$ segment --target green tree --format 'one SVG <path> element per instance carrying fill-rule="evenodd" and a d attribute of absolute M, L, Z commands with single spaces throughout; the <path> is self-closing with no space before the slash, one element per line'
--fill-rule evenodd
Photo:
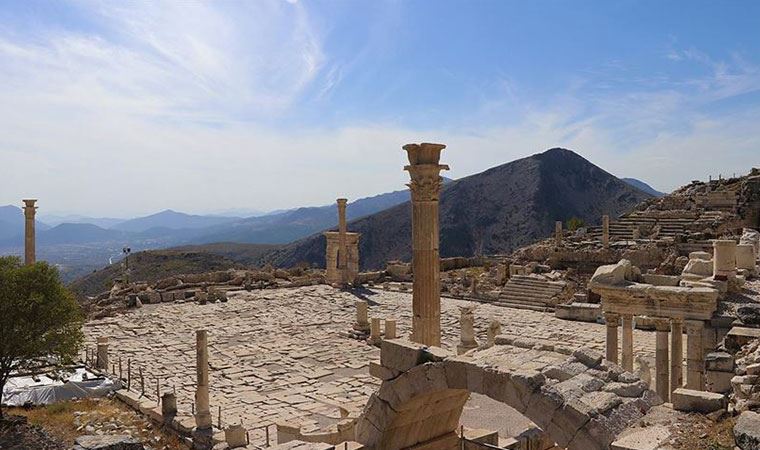
<path fill-rule="evenodd" d="M 566 223 L 567 229 L 570 231 L 575 231 L 580 228 L 586 225 L 582 218 L 575 217 L 571 217 L 573 218 L 568 219 Z"/>
<path fill-rule="evenodd" d="M 17 257 L 0 257 L 0 393 L 12 372 L 29 370 L 42 363 L 49 363 L 51 359 L 57 364 L 64 365 L 70 363 L 77 356 L 82 344 L 83 336 L 81 329 L 83 318 L 75 298 L 61 283 L 57 269 L 44 262 L 39 262 L 25 267 Z M 0 418 L 3 411 L 0 406 Z"/>

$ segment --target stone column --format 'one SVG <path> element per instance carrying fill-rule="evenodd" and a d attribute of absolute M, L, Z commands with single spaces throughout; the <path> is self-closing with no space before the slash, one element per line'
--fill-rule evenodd
<path fill-rule="evenodd" d="M 358 300 L 355 302 L 356 310 L 356 321 L 353 326 L 354 330 L 364 333 L 367 333 L 370 329 L 370 324 L 368 318 L 368 303 L 364 300 Z"/>
<path fill-rule="evenodd" d="M 602 243 L 604 248 L 608 248 L 609 246 L 609 237 L 610 239 L 609 230 L 609 215 L 603 215 L 602 218 Z"/>
<path fill-rule="evenodd" d="M 732 240 L 714 240 L 713 245 L 714 253 L 713 257 L 714 265 L 713 275 L 715 279 L 726 280 L 735 276 L 736 270 L 736 242 Z"/>
<path fill-rule="evenodd" d="M 622 314 L 622 368 L 630 372 L 633 372 L 633 315 L 629 314 Z"/>
<path fill-rule="evenodd" d="M 381 341 L 381 319 L 372 317 L 370 323 L 370 330 L 369 343 L 374 345 Z"/>
<path fill-rule="evenodd" d="M 619 360 L 618 357 L 618 328 L 620 324 L 620 318 L 619 314 L 609 313 L 604 314 L 606 326 L 606 359 L 611 362 L 617 364 Z"/>
<path fill-rule="evenodd" d="M 562 242 L 563 234 L 563 226 L 561 221 L 556 221 L 555 224 L 555 244 L 556 246 L 560 246 Z"/>
<path fill-rule="evenodd" d="M 501 326 L 500 322 L 496 319 L 491 318 L 487 332 L 487 344 L 489 347 L 495 345 L 495 337 L 501 334 Z"/>
<path fill-rule="evenodd" d="M 460 343 L 457 347 L 457 354 L 460 355 L 478 346 L 477 340 L 475 339 L 474 326 L 474 307 L 470 306 L 460 307 Z"/>
<path fill-rule="evenodd" d="M 656 318 L 654 321 L 656 329 L 656 362 L 655 366 L 656 382 L 656 391 L 663 401 L 668 402 L 670 398 L 670 394 L 669 353 L 668 344 L 669 339 L 670 323 L 668 319 L 660 318 Z"/>
<path fill-rule="evenodd" d="M 385 339 L 397 339 L 397 323 L 395 319 L 385 319 Z"/>
<path fill-rule="evenodd" d="M 674 318 L 671 321 L 671 363 L 670 386 L 671 392 L 683 386 L 683 377 L 682 373 L 683 361 L 683 323 L 682 319 Z"/>
<path fill-rule="evenodd" d="M 25 225 L 25 264 L 30 265 L 36 263 L 36 248 L 35 225 L 36 205 L 35 207 L 36 199 L 23 199 L 24 205 Z"/>
<path fill-rule="evenodd" d="M 207 330 L 196 330 L 196 349 L 197 353 L 196 362 L 197 383 L 195 395 L 195 418 L 197 430 L 210 430 L 212 427 L 212 420 L 210 412 L 209 397 L 209 384 L 208 345 Z"/>
<path fill-rule="evenodd" d="M 346 231 L 347 233 L 346 216 L 346 211 L 347 199 L 343 198 L 339 198 L 337 201 L 338 216 L 339 222 L 339 239 L 338 262 L 338 267 L 341 283 L 345 285 L 347 281 L 348 253 Z"/>
<path fill-rule="evenodd" d="M 441 144 L 423 143 L 421 144 L 408 144 L 403 147 L 408 153 L 409 164 L 404 169 L 410 172 L 411 181 L 408 185 L 411 191 L 412 203 L 413 295 L 413 320 L 412 341 L 429 346 L 441 346 L 440 309 L 439 206 L 439 196 L 442 183 L 440 175 L 440 170 L 447 170 L 448 166 L 439 164 L 440 153 L 446 146 Z"/>
<path fill-rule="evenodd" d="M 109 366 L 108 365 L 108 353 L 109 345 L 107 337 L 98 337 L 96 341 L 97 345 L 97 350 L 96 367 L 98 370 L 107 371 Z"/>
<path fill-rule="evenodd" d="M 704 390 L 704 382 L 703 369 L 704 363 L 703 352 L 702 335 L 704 326 L 704 322 L 699 320 L 686 320 L 685 323 L 687 334 L 687 375 L 686 388 L 696 390 Z"/>

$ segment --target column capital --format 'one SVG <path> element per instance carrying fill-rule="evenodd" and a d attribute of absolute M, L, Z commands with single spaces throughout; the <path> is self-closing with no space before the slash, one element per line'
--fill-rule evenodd
<path fill-rule="evenodd" d="M 604 313 L 604 318 L 607 325 L 608 326 L 614 326 L 616 327 L 620 325 L 620 321 L 621 317 L 618 313 Z"/>
<path fill-rule="evenodd" d="M 674 325 L 681 325 L 681 327 L 684 323 L 684 319 L 680 317 L 671 317 L 670 320 L 671 324 Z"/>
<path fill-rule="evenodd" d="M 663 318 L 655 317 L 657 318 L 653 318 L 653 320 L 655 327 L 656 331 L 661 332 L 669 332 L 670 330 L 670 319 L 668 318 Z"/>
<path fill-rule="evenodd" d="M 340 198 L 336 199 L 336 201 L 339 206 L 345 206 L 347 203 L 347 199 L 345 198 Z"/>

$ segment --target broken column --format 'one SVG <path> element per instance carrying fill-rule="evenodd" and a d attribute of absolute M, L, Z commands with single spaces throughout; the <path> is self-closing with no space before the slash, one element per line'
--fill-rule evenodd
<path fill-rule="evenodd" d="M 368 342 L 373 345 L 380 343 L 381 339 L 381 319 L 372 317 L 370 323 L 370 334 Z"/>
<path fill-rule="evenodd" d="M 610 247 L 609 246 L 609 241 L 610 237 L 609 232 L 609 215 L 603 215 L 602 218 L 602 243 L 604 248 Z"/>
<path fill-rule="evenodd" d="M 385 319 L 385 339 L 397 339 L 397 324 L 395 319 Z"/>
<path fill-rule="evenodd" d="M 196 431 L 194 434 L 194 446 L 197 448 L 206 448 L 210 442 L 212 425 L 212 420 L 210 412 L 209 397 L 209 376 L 208 353 L 208 339 L 206 330 L 196 330 L 196 365 L 197 383 L 195 395 L 195 411 Z"/>
<path fill-rule="evenodd" d="M 362 333 L 367 333 L 370 329 L 370 324 L 368 318 L 368 303 L 364 300 L 358 300 L 355 302 L 356 310 L 356 321 L 353 326 L 354 330 L 358 331 Z"/>
<path fill-rule="evenodd" d="M 161 406 L 162 416 L 164 420 L 171 420 L 177 413 L 177 403 L 176 394 L 173 392 L 165 392 L 161 397 Z"/>
<path fill-rule="evenodd" d="M 713 243 L 714 254 L 713 255 L 713 275 L 715 279 L 724 280 L 733 279 L 736 273 L 736 242 L 732 240 L 715 240 Z"/>
<path fill-rule="evenodd" d="M 560 221 L 556 221 L 555 224 L 555 244 L 556 246 L 560 246 L 562 242 L 563 234 L 562 227 L 563 229 L 562 222 Z"/>
<path fill-rule="evenodd" d="M 457 348 L 457 354 L 460 355 L 479 346 L 475 337 L 474 326 L 474 311 L 475 307 L 471 306 L 460 307 L 460 342 Z"/>
<path fill-rule="evenodd" d="M 408 144 L 402 147 L 408 152 L 409 165 L 404 168 L 410 173 L 411 181 L 408 185 L 411 191 L 412 219 L 413 277 L 413 323 L 412 340 L 423 345 L 434 346 L 441 346 L 440 309 L 440 280 L 439 233 L 439 198 L 442 182 L 440 170 L 448 170 L 448 166 L 439 164 L 440 153 L 446 146 L 441 144 L 423 143 L 421 144 Z"/>
<path fill-rule="evenodd" d="M 670 396 L 669 354 L 668 343 L 669 339 L 670 323 L 669 319 L 659 318 L 655 318 L 654 322 L 656 330 L 656 362 L 655 366 L 656 392 L 665 402 L 669 401 Z"/>
<path fill-rule="evenodd" d="M 630 372 L 633 372 L 633 315 L 629 314 L 624 314 L 621 316 L 622 320 L 622 368 Z"/>
<path fill-rule="evenodd" d="M 704 386 L 703 367 L 704 363 L 702 338 L 704 325 L 704 322 L 700 320 L 686 320 L 685 323 L 687 334 L 687 373 L 686 388 L 694 390 L 704 390 Z"/>
<path fill-rule="evenodd" d="M 674 318 L 671 321 L 671 346 L 670 391 L 683 387 L 683 377 L 682 373 L 683 369 L 683 323 L 682 319 Z"/>
<path fill-rule="evenodd" d="M 501 334 L 501 326 L 500 322 L 496 319 L 492 318 L 489 325 L 487 332 L 487 344 L 489 347 L 495 345 L 495 337 Z"/>
<path fill-rule="evenodd" d="M 30 265 L 36 263 L 36 248 L 35 225 L 36 205 L 35 207 L 36 199 L 23 199 L 24 205 L 25 225 L 25 264 Z"/>
<path fill-rule="evenodd" d="M 748 271 L 750 275 L 755 275 L 756 269 L 754 247 L 752 244 L 740 244 L 736 246 L 736 268 Z"/>
<path fill-rule="evenodd" d="M 107 337 L 98 337 L 96 341 L 97 345 L 96 363 L 96 367 L 98 370 L 107 371 L 108 369 L 108 353 L 109 345 Z"/>
<path fill-rule="evenodd" d="M 347 240 L 346 233 L 347 229 L 346 220 L 346 211 L 347 199 L 343 198 L 337 199 L 337 204 L 339 224 L 339 238 L 338 261 L 338 270 L 340 274 L 340 279 L 343 286 L 348 282 L 347 277 L 348 255 Z"/>
<path fill-rule="evenodd" d="M 605 313 L 604 317 L 606 325 L 606 359 L 611 362 L 618 364 L 618 329 L 620 322 L 620 317 L 618 314 L 610 313 Z"/>

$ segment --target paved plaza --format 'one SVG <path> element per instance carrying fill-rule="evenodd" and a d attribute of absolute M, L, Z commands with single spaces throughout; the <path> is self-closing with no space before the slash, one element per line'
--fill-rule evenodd
<path fill-rule="evenodd" d="M 411 293 L 363 289 L 359 295 L 322 285 L 303 288 L 229 292 L 229 302 L 201 305 L 194 303 L 169 303 L 144 306 L 119 316 L 89 322 L 85 327 L 88 345 L 94 345 L 96 337 L 107 336 L 110 342 L 110 361 L 117 364 L 120 358 L 125 377 L 127 360 L 132 360 L 132 390 L 139 390 L 138 368 L 142 368 L 147 397 L 155 398 L 157 380 L 161 390 L 176 389 L 179 409 L 190 411 L 195 385 L 195 329 L 207 329 L 209 334 L 210 385 L 212 414 L 216 425 L 219 406 L 223 424 L 241 423 L 251 430 L 283 420 L 301 424 L 305 431 L 330 426 L 341 418 L 339 406 L 353 412 L 361 411 L 370 395 L 380 384 L 368 374 L 369 361 L 379 358 L 379 349 L 349 337 L 355 317 L 354 301 L 361 297 L 369 302 L 369 317 L 397 318 L 399 337 L 408 336 L 411 328 Z M 478 341 L 484 344 L 489 320 L 494 317 L 502 323 L 502 334 L 537 339 L 547 343 L 573 347 L 589 346 L 603 352 L 605 347 L 605 329 L 603 325 L 557 319 L 551 314 L 442 298 L 442 347 L 454 351 L 459 338 L 459 306 L 475 304 L 475 328 Z M 651 358 L 654 354 L 654 333 L 636 330 L 634 338 L 635 352 Z M 261 440 L 264 432 L 260 430 L 251 433 L 252 439 Z M 479 408 L 473 399 L 468 409 Z"/>

